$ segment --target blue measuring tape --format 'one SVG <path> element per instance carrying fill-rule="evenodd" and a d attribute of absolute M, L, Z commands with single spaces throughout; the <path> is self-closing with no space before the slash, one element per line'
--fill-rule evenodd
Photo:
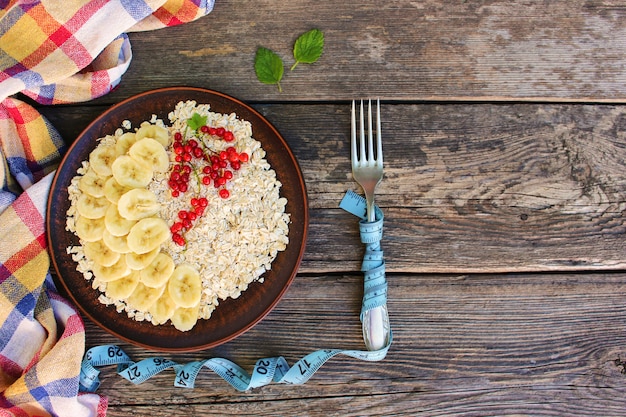
<path fill-rule="evenodd" d="M 181 364 L 162 357 L 154 357 L 135 362 L 117 345 L 103 345 L 90 348 L 84 355 L 79 379 L 81 392 L 95 392 L 100 385 L 99 375 L 101 366 L 117 365 L 117 374 L 136 385 L 167 369 L 173 369 L 175 373 L 174 386 L 184 388 L 194 388 L 196 379 L 202 369 L 207 368 L 213 371 L 238 391 L 245 391 L 273 383 L 291 384 L 298 385 L 306 383 L 328 360 L 339 354 L 366 361 L 379 361 L 385 358 L 392 342 L 391 332 L 389 339 L 383 348 L 373 351 L 334 349 L 318 350 L 307 355 L 290 367 L 283 356 L 259 359 L 250 374 L 232 361 L 222 358 L 213 358 Z M 361 240 L 365 245 L 365 253 L 361 268 L 364 273 L 364 293 L 361 311 L 361 319 L 367 310 L 386 304 L 387 288 L 383 255 L 380 244 L 382 238 L 383 212 L 375 206 L 375 222 L 366 222 L 366 203 L 364 197 L 348 190 L 339 207 L 360 218 L 359 224 Z"/>

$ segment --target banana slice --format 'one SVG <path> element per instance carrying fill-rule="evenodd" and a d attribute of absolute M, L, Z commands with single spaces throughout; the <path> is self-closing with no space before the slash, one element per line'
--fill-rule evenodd
<path fill-rule="evenodd" d="M 106 198 L 102 197 L 95 197 L 88 194 L 82 193 L 79 197 L 76 202 L 76 208 L 79 214 L 84 217 L 91 219 L 96 219 L 101 218 L 105 216 L 106 212 L 110 205 L 110 202 Z"/>
<path fill-rule="evenodd" d="M 197 305 L 188 308 L 178 307 L 175 311 L 170 319 L 175 328 L 182 332 L 187 331 L 192 329 L 196 324 L 198 319 L 199 305 Z"/>
<path fill-rule="evenodd" d="M 102 236 L 102 240 L 107 247 L 113 251 L 122 254 L 130 253 L 130 249 L 127 244 L 126 235 L 120 236 L 116 236 L 112 234 L 105 228 Z"/>
<path fill-rule="evenodd" d="M 121 155 L 116 158 L 111 167 L 113 176 L 120 185 L 132 188 L 138 188 L 147 186 L 153 178 L 153 171 L 152 167 L 127 155 Z"/>
<path fill-rule="evenodd" d="M 165 290 L 165 286 L 158 288 L 150 288 L 139 282 L 137 286 L 131 294 L 126 301 L 128 306 L 138 311 L 146 312 L 159 298 Z"/>
<path fill-rule="evenodd" d="M 139 271 L 132 271 L 128 275 L 107 283 L 105 294 L 110 298 L 116 300 L 123 300 L 129 297 L 135 289 L 139 283 Z"/>
<path fill-rule="evenodd" d="M 90 153 L 89 157 L 90 167 L 99 175 L 103 177 L 108 177 L 112 175 L 112 165 L 118 156 L 116 150 L 114 146 L 103 145 L 99 145 Z"/>
<path fill-rule="evenodd" d="M 131 273 L 131 270 L 126 263 L 124 256 L 120 256 L 119 260 L 111 266 L 105 266 L 95 263 L 92 268 L 92 270 L 97 280 L 107 283 L 120 279 L 127 276 Z"/>
<path fill-rule="evenodd" d="M 127 237 L 127 242 L 130 249 L 137 254 L 141 254 L 149 252 L 157 248 L 170 237 L 170 231 L 168 225 L 163 219 L 156 217 L 149 217 L 140 220 L 132 227 Z"/>
<path fill-rule="evenodd" d="M 129 267 L 134 270 L 141 270 L 150 265 L 159 253 L 160 251 L 160 247 L 158 247 L 153 250 L 149 252 L 142 254 L 138 254 L 131 251 L 125 255 L 126 257 L 126 261 Z"/>
<path fill-rule="evenodd" d="M 105 185 L 107 178 L 98 174 L 90 167 L 84 175 L 80 179 L 78 184 L 78 188 L 84 193 L 90 194 L 95 197 L 101 197 L 105 195 Z"/>
<path fill-rule="evenodd" d="M 122 217 L 118 210 L 118 206 L 111 204 L 105 213 L 104 219 L 104 223 L 106 228 L 112 235 L 117 236 L 125 236 L 129 233 L 131 228 L 136 224 L 136 220 L 130 220 Z"/>
<path fill-rule="evenodd" d="M 175 311 L 177 306 L 171 298 L 167 289 L 166 285 L 163 294 L 159 298 L 152 306 L 148 308 L 148 312 L 152 315 L 152 322 L 158 324 L 164 324 L 167 320 L 171 318 Z"/>
<path fill-rule="evenodd" d="M 132 132 L 128 132 L 123 134 L 118 138 L 115 146 L 117 155 L 125 155 L 133 144 L 137 141 L 136 134 Z"/>
<path fill-rule="evenodd" d="M 75 231 L 77 236 L 82 240 L 86 242 L 94 242 L 102 239 L 105 228 L 104 220 L 103 218 L 93 219 L 89 219 L 82 216 L 78 216 L 75 222 Z"/>
<path fill-rule="evenodd" d="M 149 265 L 148 265 L 140 271 L 140 278 L 142 283 L 149 287 L 155 288 L 165 285 L 176 267 L 174 261 L 168 253 L 160 252 Z"/>
<path fill-rule="evenodd" d="M 121 196 L 118 202 L 118 209 L 121 216 L 130 220 L 138 220 L 152 216 L 160 210 L 160 206 L 154 193 L 144 188 L 136 188 L 127 192 Z"/>
<path fill-rule="evenodd" d="M 169 144 L 169 133 L 167 129 L 163 127 L 145 122 L 141 124 L 141 125 L 136 134 L 137 140 L 140 140 L 144 138 L 150 138 L 154 139 L 160 143 L 163 147 L 167 147 Z"/>
<path fill-rule="evenodd" d="M 106 181 L 104 185 L 104 190 L 103 188 L 104 196 L 113 204 L 117 204 L 121 196 L 132 189 L 132 188 L 120 185 L 115 179 L 114 177 L 109 177 Z"/>
<path fill-rule="evenodd" d="M 200 275 L 198 271 L 190 265 L 186 264 L 180 264 L 175 269 L 169 279 L 168 286 L 169 293 L 173 300 L 179 307 L 188 308 L 192 307 L 198 304 L 201 298 L 202 286 Z"/>
<path fill-rule="evenodd" d="M 83 248 L 86 257 L 92 260 L 97 264 L 103 266 L 108 267 L 114 264 L 118 261 L 120 257 L 119 253 L 114 251 L 107 247 L 103 240 L 99 240 L 94 242 L 88 242 L 84 243 Z"/>
<path fill-rule="evenodd" d="M 139 162 L 151 167 L 154 171 L 161 172 L 166 172 L 169 168 L 169 158 L 165 149 L 157 140 L 150 138 L 144 138 L 139 140 L 134 144 L 131 147 L 128 152 L 128 155 Z"/>

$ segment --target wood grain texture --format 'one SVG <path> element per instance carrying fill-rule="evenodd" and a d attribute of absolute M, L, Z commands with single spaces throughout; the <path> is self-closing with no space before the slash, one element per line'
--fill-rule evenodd
<path fill-rule="evenodd" d="M 626 66 L 626 4 L 617 0 L 469 1 L 410 0 L 346 2 L 218 0 L 213 13 L 195 22 L 163 30 L 130 34 L 134 58 L 118 89 L 106 96 L 85 104 L 39 108 L 59 130 L 69 145 L 85 126 L 111 104 L 153 88 L 182 85 L 212 88 L 252 104 L 278 128 L 294 151 L 305 176 L 310 204 L 310 226 L 305 256 L 296 279 L 275 309 L 259 324 L 234 341 L 204 352 L 165 355 L 181 363 L 211 357 L 229 358 L 250 372 L 258 358 L 281 355 L 291 364 L 312 351 L 325 348 L 362 349 L 363 343 L 358 317 L 362 295 L 361 246 L 355 218 L 337 207 L 347 189 L 361 191 L 351 178 L 349 155 L 349 99 L 364 97 L 381 97 L 386 175 L 376 195 L 386 217 L 383 242 L 389 282 L 388 306 L 395 339 L 385 361 L 372 363 L 341 356 L 332 359 L 304 386 L 271 385 L 240 394 L 208 369 L 200 373 L 195 390 L 173 388 L 173 371 L 166 371 L 136 387 L 104 367 L 99 393 L 109 397 L 109 416 L 401 416 L 525 416 L 626 416 L 626 336 L 624 331 L 626 266 L 623 212 L 626 207 Z M 314 26 L 324 31 L 327 43 L 321 61 L 284 73 L 282 93 L 257 81 L 252 64 L 258 46 L 272 48 L 290 65 L 294 38 Z M 87 347 L 108 343 L 120 344 L 135 361 L 159 354 L 127 345 L 87 322 Z"/>
<path fill-rule="evenodd" d="M 626 8 L 622 1 L 576 0 L 510 2 L 506 1 L 410 1 L 321 2 L 310 0 L 294 0 L 276 5 L 274 1 L 219 0 L 211 14 L 195 22 L 162 31 L 130 33 L 134 58 L 120 88 L 104 100 L 115 100 L 156 87 L 183 85 L 212 88 L 251 101 L 343 100 L 366 95 L 399 100 L 491 100 L 625 102 L 626 98 L 624 55 L 626 51 Z M 283 58 L 287 69 L 283 81 L 283 93 L 278 93 L 276 87 L 258 83 L 253 68 L 254 53 L 259 46 L 271 48 Z M 294 71 L 287 71 L 293 62 L 292 49 L 296 37 L 313 27 L 323 30 L 326 36 L 326 46 L 321 60 L 312 66 L 301 65 Z"/>
<path fill-rule="evenodd" d="M 623 330 L 625 274 L 522 274 L 497 276 L 487 275 L 415 275 L 394 274 L 388 277 L 390 288 L 389 308 L 395 340 L 386 359 L 378 363 L 362 362 L 342 355 L 332 359 L 304 386 L 271 385 L 239 394 L 209 370 L 201 372 L 194 390 L 172 388 L 174 372 L 166 371 L 136 387 L 105 367 L 101 392 L 109 395 L 109 415 L 165 416 L 176 415 L 226 415 L 353 416 L 376 415 L 418 416 L 521 416 L 626 416 L 622 394 L 626 386 L 626 377 L 614 360 L 626 358 L 626 337 Z M 211 357 L 227 357 L 250 371 L 255 361 L 262 357 L 284 355 L 290 364 L 311 351 L 322 348 L 359 348 L 362 344 L 358 319 L 361 277 L 357 275 L 331 275 L 315 276 L 303 274 L 297 277 L 284 299 L 265 320 L 235 341 L 205 352 L 167 356 L 181 363 Z M 88 327 L 88 346 L 116 341 Z M 152 354 L 126 345 L 121 346 L 136 360 Z"/>
<path fill-rule="evenodd" d="M 626 265 L 623 211 L 626 206 L 626 174 L 623 168 L 626 157 L 626 109 L 617 105 L 479 104 L 382 104 L 385 163 L 385 177 L 378 189 L 376 199 L 386 213 L 384 245 L 388 270 L 394 272 L 452 272 L 571 271 L 623 269 Z M 301 271 L 314 273 L 341 272 L 357 269 L 362 255 L 356 220 L 337 206 L 347 189 L 362 192 L 351 177 L 349 155 L 349 107 L 347 103 L 334 104 L 260 104 L 255 107 L 271 121 L 290 144 L 304 173 L 309 197 L 311 218 L 307 248 Z M 44 108 L 53 123 L 63 119 L 74 120 L 67 129 L 86 123 L 92 113 L 73 112 L 71 108 Z"/>

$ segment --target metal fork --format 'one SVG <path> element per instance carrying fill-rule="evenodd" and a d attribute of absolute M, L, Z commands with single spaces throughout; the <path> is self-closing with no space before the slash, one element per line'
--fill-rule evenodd
<path fill-rule="evenodd" d="M 368 103 L 368 134 L 366 139 L 364 121 L 363 99 L 360 103 L 359 142 L 357 146 L 357 133 L 355 101 L 352 101 L 351 124 L 351 158 L 353 179 L 363 188 L 366 199 L 368 223 L 375 221 L 374 197 L 375 190 L 383 177 L 383 159 L 379 100 L 376 101 L 376 131 L 374 135 L 372 123 L 372 104 L 370 99 Z M 385 305 L 365 311 L 362 320 L 364 341 L 368 350 L 378 350 L 385 346 L 390 335 L 390 327 L 387 309 Z"/>

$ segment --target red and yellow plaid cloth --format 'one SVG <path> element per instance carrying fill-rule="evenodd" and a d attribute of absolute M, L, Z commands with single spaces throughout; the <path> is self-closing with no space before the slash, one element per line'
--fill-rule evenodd
<path fill-rule="evenodd" d="M 132 55 L 127 32 L 149 30 L 186 23 L 205 15 L 212 10 L 214 0 L 0 0 L 0 152 L 2 164 L 0 170 L 0 332 L 0 417 L 45 416 L 83 417 L 106 415 L 107 399 L 95 394 L 79 393 L 79 373 L 85 345 L 83 322 L 73 307 L 56 293 L 49 272 L 50 263 L 45 235 L 45 207 L 53 173 L 65 149 L 64 143 L 55 130 L 34 108 L 13 96 L 20 93 L 42 104 L 81 102 L 104 95 L 114 88 L 129 65 Z"/>

